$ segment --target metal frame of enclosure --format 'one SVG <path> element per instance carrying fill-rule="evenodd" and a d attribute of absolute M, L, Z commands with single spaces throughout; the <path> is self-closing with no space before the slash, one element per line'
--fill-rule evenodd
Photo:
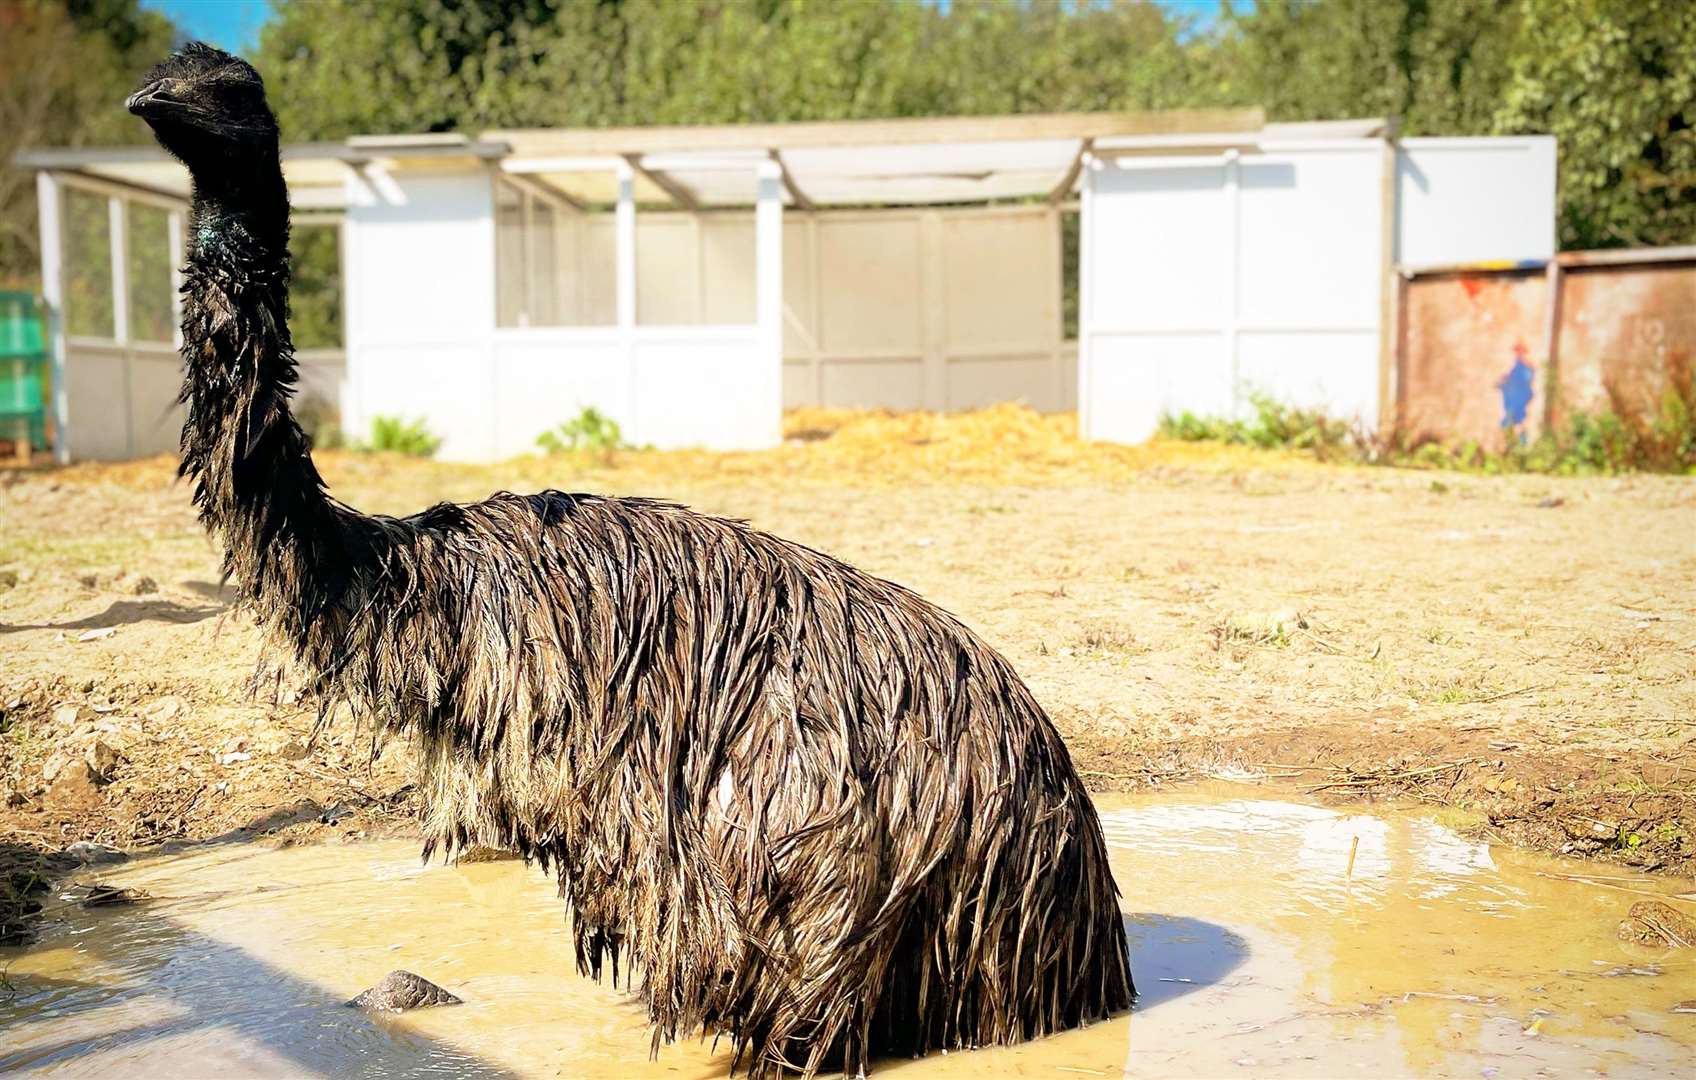
<path fill-rule="evenodd" d="M 152 183 L 153 173 L 176 171 L 151 151 L 126 149 L 53 151 L 23 155 L 24 164 L 39 163 L 36 179 L 42 272 L 53 371 L 51 411 L 56 461 L 131 458 L 175 450 L 181 426 L 180 291 L 188 200 L 181 185 Z M 345 355 L 339 344 L 298 350 L 302 394 L 333 400 L 340 394 Z M 344 219 L 340 208 L 312 208 L 311 198 L 295 215 L 296 228 L 331 227 L 341 231 Z M 152 215 L 159 233 L 143 246 L 137 219 Z M 143 175 L 138 181 L 128 175 L 138 165 Z"/>
<path fill-rule="evenodd" d="M 379 414 L 421 419 L 443 438 L 443 457 L 488 460 L 531 450 L 540 433 L 591 405 L 619 422 L 627 439 L 656 446 L 765 447 L 780 441 L 782 408 L 807 404 L 949 409 L 1019 398 L 1047 411 L 1075 407 L 1075 353 L 1062 328 L 1060 224 L 1092 140 L 1111 136 L 1253 131 L 1264 127 L 1258 109 L 662 128 L 493 131 L 480 136 L 357 137 L 338 143 L 284 147 L 284 167 L 297 219 L 335 222 L 341 231 L 342 351 L 302 352 L 304 383 L 336 399 L 344 428 L 358 434 Z M 128 344 L 118 332 L 97 343 L 65 332 L 67 250 L 60 204 L 67 193 L 96 185 L 115 200 L 148 199 L 172 210 L 173 264 L 179 259 L 187 179 L 180 167 L 149 148 L 25 152 L 18 163 L 38 170 L 47 301 L 55 316 L 58 456 L 118 457 L 165 450 L 174 417 L 166 379 L 105 355 Z M 129 293 L 122 254 L 112 258 L 113 295 Z"/>
<path fill-rule="evenodd" d="M 304 395 L 329 401 L 355 436 L 381 415 L 423 420 L 441 438 L 444 458 L 494 460 L 533 450 L 539 435 L 591 406 L 618 421 L 627 440 L 663 447 L 762 448 L 780 441 L 782 409 L 805 405 L 947 410 L 1020 399 L 1043 411 L 1078 409 L 1085 436 L 1137 442 L 1169 411 L 1240 412 L 1252 375 L 1280 397 L 1309 399 L 1372 422 L 1392 395 L 1387 357 L 1391 261 L 1412 250 L 1442 258 L 1536 258 L 1553 249 L 1551 141 L 1480 140 L 1459 172 L 1441 166 L 1433 140 L 1391 141 L 1381 121 L 1266 126 L 1258 109 L 658 128 L 492 131 L 480 135 L 381 136 L 284 148 L 284 168 L 298 225 L 338 229 L 342 343 L 301 352 Z M 149 306 L 158 306 L 159 256 L 180 265 L 187 175 L 149 148 L 24 152 L 17 163 L 37 170 L 46 299 L 53 317 L 56 452 L 60 459 L 134 456 L 169 449 L 176 424 L 174 343 L 139 339 L 128 326 L 140 275 Z M 1074 342 L 1064 328 L 1062 214 L 1080 214 L 1079 328 Z M 136 205 L 167 214 L 170 242 L 138 269 L 127 245 Z M 88 305 L 90 260 L 109 274 L 106 334 L 74 333 Z M 99 250 L 64 207 L 89 196 L 107 199 L 109 244 Z M 1476 220 L 1504 196 L 1502 177 L 1537 190 L 1510 211 L 1507 233 Z M 1500 168 L 1505 151 L 1533 146 L 1531 171 Z M 1486 236 L 1488 253 L 1429 234 Z"/>
<path fill-rule="evenodd" d="M 176 434 L 169 413 L 152 418 L 136 403 L 174 400 L 179 377 L 180 311 L 179 283 L 185 202 L 156 192 L 103 181 L 92 176 L 37 173 L 44 297 L 48 313 L 52 367 L 54 448 L 57 460 L 140 456 L 176 445 Z M 132 317 L 130 238 L 138 208 L 163 211 L 169 272 L 163 320 L 153 319 L 142 329 Z M 88 307 L 100 310 L 82 326 L 67 326 L 64 316 L 66 290 L 64 228 L 74 200 L 83 201 L 102 229 L 88 237 L 105 250 L 103 275 L 98 264 L 83 267 Z M 70 415 L 73 396 L 95 419 L 77 429 L 79 442 L 70 442 Z M 148 392 L 160 378 L 171 388 L 166 396 Z M 160 442 L 158 432 L 169 428 L 169 442 Z"/>

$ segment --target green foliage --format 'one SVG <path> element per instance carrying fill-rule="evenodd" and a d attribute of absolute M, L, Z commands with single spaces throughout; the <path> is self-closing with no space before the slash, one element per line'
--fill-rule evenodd
<path fill-rule="evenodd" d="M 441 440 L 430 431 L 422 420 L 407 421 L 397 417 L 379 416 L 373 419 L 370 440 L 357 448 L 367 451 L 396 453 L 409 456 L 424 457 L 432 456 L 440 446 Z"/>
<path fill-rule="evenodd" d="M 290 328 L 293 342 L 297 350 L 322 349 L 339 349 L 343 347 L 341 277 L 340 256 L 337 229 L 333 226 L 296 226 L 291 232 L 289 245 L 292 281 L 290 293 Z"/>
<path fill-rule="evenodd" d="M 537 445 L 548 454 L 590 451 L 609 457 L 615 450 L 628 449 L 630 445 L 623 441 L 620 424 L 593 407 L 585 407 L 577 417 L 541 434 L 537 440 Z"/>
<path fill-rule="evenodd" d="M 173 24 L 161 14 L 141 10 L 138 0 L 0 0 L 0 288 L 21 286 L 36 292 L 39 274 L 39 240 L 32 173 L 12 165 L 14 154 L 28 147 L 99 145 L 148 141 L 146 128 L 126 113 L 121 104 L 143 72 L 167 53 L 178 36 Z"/>
<path fill-rule="evenodd" d="M 69 189 L 64 192 L 62 203 L 62 241 L 64 248 L 64 312 L 66 332 L 71 335 L 110 338 L 115 337 L 109 207 L 107 198 L 83 190 Z"/>
<path fill-rule="evenodd" d="M 161 208 L 137 202 L 128 202 L 126 206 L 126 254 L 129 295 L 127 304 L 130 340 L 166 343 L 172 342 L 175 328 L 173 302 L 175 290 L 170 255 L 170 221 L 168 212 Z"/>
<path fill-rule="evenodd" d="M 1514 4 L 1460 0 L 1262 0 L 1227 16 L 1216 49 L 1207 57 L 1217 90 L 1228 102 L 1263 106 L 1272 120 L 1295 121 L 1377 116 L 1397 118 L 1403 134 L 1481 134 L 1489 132 L 1495 103 L 1509 74 L 1508 65 L 1521 15 Z"/>
<path fill-rule="evenodd" d="M 1261 105 L 1275 121 L 1389 115 L 1410 135 L 1551 132 L 1560 138 L 1561 241 L 1567 247 L 1696 243 L 1696 4 L 1681 0 L 1273 0 L 1225 5 L 1219 20 L 1203 29 L 1171 6 L 1125 0 L 1078 2 L 832 0 L 279 0 L 255 53 L 288 140 L 303 141 L 382 132 L 481 131 L 498 127 L 694 123 Z M 39 264 L 32 184 L 10 159 L 22 147 L 143 142 L 148 132 L 117 104 L 178 36 L 170 21 L 130 0 L 0 0 L 0 282 L 34 286 Z M 339 341 L 339 305 L 324 272 L 325 232 L 316 229 L 296 245 L 296 333 L 303 348 Z"/>
<path fill-rule="evenodd" d="M 1491 474 L 1530 473 L 1565 475 L 1615 474 L 1634 471 L 1696 473 L 1696 381 L 1677 371 L 1654 414 L 1629 420 L 1613 410 L 1571 414 L 1560 431 L 1544 434 L 1527 444 L 1509 443 L 1505 449 L 1494 452 L 1471 440 L 1452 445 L 1429 441 L 1411 445 L 1379 443 L 1344 421 L 1332 419 L 1321 412 L 1282 405 L 1264 395 L 1252 395 L 1256 415 L 1247 420 L 1197 416 L 1188 412 L 1162 417 L 1159 436 L 1184 441 L 1211 441 L 1273 449 L 1308 451 L 1318 459 Z M 1432 490 L 1441 494 L 1447 487 L 1433 481 Z"/>
<path fill-rule="evenodd" d="M 1205 30 L 1171 7 L 1141 2 L 1064 3 L 958 0 L 946 5 L 897 0 L 616 0 L 393 0 L 377 6 L 358 0 L 283 0 L 261 37 L 258 59 L 289 137 L 320 140 L 364 132 L 482 130 L 501 127 L 669 124 L 1260 105 L 1274 121 L 1387 116 L 1409 135 L 1552 132 L 1561 138 L 1562 240 L 1570 246 L 1691 242 L 1696 236 L 1696 4 L 1677 0 L 1276 0 L 1231 5 Z"/>
<path fill-rule="evenodd" d="M 1310 451 L 1323 460 L 1350 455 L 1362 442 L 1352 426 L 1346 422 L 1329 418 L 1324 412 L 1285 404 L 1264 393 L 1256 392 L 1248 395 L 1255 414 L 1247 420 L 1197 416 L 1187 411 L 1160 419 L 1159 433 L 1162 437 L 1184 441 L 1215 441 L 1268 449 L 1273 448 Z"/>
<path fill-rule="evenodd" d="M 890 0 L 844 3 L 821 0 L 633 0 L 557 3 L 540 0 L 394 0 L 378 6 L 354 0 L 284 3 L 262 33 L 258 59 L 285 127 L 293 138 L 333 138 L 368 131 L 475 131 L 493 127 L 736 122 L 1182 106 L 1193 98 L 1188 51 L 1177 40 L 1186 23 L 1144 3 L 1062 4 L 959 0 L 948 6 Z"/>
<path fill-rule="evenodd" d="M 344 431 L 337 422 L 327 419 L 319 419 L 309 426 L 303 421 L 302 426 L 306 432 L 312 449 L 333 450 L 353 448 Z"/>
<path fill-rule="evenodd" d="M 1512 75 L 1493 121 L 1496 132 L 1551 131 L 1559 140 L 1561 242 L 1569 248 L 1696 243 L 1696 5 L 1687 0 L 1521 0 L 1522 30 L 1511 64 Z"/>
<path fill-rule="evenodd" d="M 1559 430 L 1544 433 L 1526 445 L 1511 444 L 1501 453 L 1491 453 L 1472 441 L 1452 448 L 1432 443 L 1388 455 L 1391 463 L 1424 467 L 1449 468 L 1488 473 L 1548 473 L 1564 475 L 1586 475 L 1640 472 L 1696 473 L 1696 384 L 1688 370 L 1675 367 L 1656 409 L 1646 414 L 1633 414 L 1615 397 L 1613 407 L 1593 413 L 1570 413 Z"/>

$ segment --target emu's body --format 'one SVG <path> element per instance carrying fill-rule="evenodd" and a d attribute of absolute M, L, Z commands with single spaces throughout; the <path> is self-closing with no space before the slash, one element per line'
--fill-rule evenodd
<path fill-rule="evenodd" d="M 723 1031 L 757 1074 L 791 1064 L 811 1072 L 830 1058 L 861 1072 L 873 1055 L 1020 1041 L 1127 1009 L 1132 991 L 1122 926 L 1099 823 L 1053 725 L 1007 662 L 951 617 L 910 592 L 794 543 L 668 503 L 553 492 L 434 507 L 407 519 L 364 516 L 328 498 L 288 404 L 295 371 L 285 317 L 287 210 L 272 136 L 206 155 L 166 125 L 194 79 L 241 62 L 192 46 L 131 102 L 194 171 L 196 190 L 184 291 L 185 401 L 182 463 L 204 523 L 225 545 L 225 568 L 267 633 L 316 676 L 320 690 L 418 744 L 427 809 L 427 851 L 506 846 L 555 869 L 573 919 L 579 967 L 595 976 L 626 963 L 653 1021 L 655 1042 L 699 1030 Z"/>

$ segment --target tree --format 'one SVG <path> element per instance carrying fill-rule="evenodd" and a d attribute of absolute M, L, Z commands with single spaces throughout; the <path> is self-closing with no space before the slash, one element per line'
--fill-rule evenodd
<path fill-rule="evenodd" d="M 556 12 L 550 0 L 401 0 L 375 5 L 357 0 L 323 0 L 309 4 L 283 3 L 262 31 L 255 62 L 267 80 L 270 100 L 288 140 L 334 139 L 360 133 L 471 130 L 508 123 L 515 115 L 509 103 L 536 97 L 535 65 L 549 42 L 535 30 L 552 24 Z"/>
<path fill-rule="evenodd" d="M 1187 52 L 1177 42 L 1182 25 L 1156 6 L 1131 0 L 1073 5 L 997 0 L 957 0 L 946 8 L 901 0 L 696 0 L 585 0 L 561 4 L 552 0 L 396 0 L 377 9 L 347 0 L 284 4 L 261 38 L 259 65 L 268 77 L 281 120 L 291 138 L 331 138 L 369 131 L 476 131 L 492 127 L 741 122 L 1178 106 L 1189 96 Z"/>
<path fill-rule="evenodd" d="M 137 142 L 147 139 L 146 130 L 125 112 L 121 103 L 144 71 L 167 53 L 177 36 L 174 26 L 161 15 L 140 10 L 136 0 L 0 0 L 0 284 L 34 288 L 39 276 L 39 240 L 32 174 L 11 164 L 15 154 L 24 148 Z"/>
<path fill-rule="evenodd" d="M 1559 139 L 1561 240 L 1567 248 L 1696 243 L 1696 5 L 1686 0 L 1521 0 L 1523 30 L 1506 91 L 1494 119 L 1497 132 L 1551 132 Z"/>
<path fill-rule="evenodd" d="M 1232 103 L 1263 106 L 1272 120 L 1295 121 L 1379 116 L 1395 119 L 1403 134 L 1484 134 L 1490 130 L 1521 13 L 1512 5 L 1451 0 L 1262 0 L 1251 9 L 1227 12 L 1214 52 L 1203 60 L 1213 69 L 1215 93 Z"/>

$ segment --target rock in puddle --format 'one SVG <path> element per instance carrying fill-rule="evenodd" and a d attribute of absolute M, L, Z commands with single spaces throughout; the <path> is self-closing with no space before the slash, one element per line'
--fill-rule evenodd
<path fill-rule="evenodd" d="M 152 898 L 144 890 L 100 884 L 94 884 L 85 887 L 87 891 L 81 898 L 81 906 L 86 909 L 133 904 Z"/>
<path fill-rule="evenodd" d="M 378 983 L 347 1002 L 347 1006 L 376 1011 L 399 1012 L 435 1006 L 459 1004 L 461 999 L 442 988 L 415 974 L 404 970 L 396 970 L 391 972 Z"/>
<path fill-rule="evenodd" d="M 128 854 L 117 848 L 104 844 L 87 841 L 81 841 L 68 845 L 64 850 L 64 854 L 77 860 L 84 865 L 103 865 L 125 861 L 129 858 Z"/>
<path fill-rule="evenodd" d="M 1619 939 L 1662 948 L 1681 948 L 1696 947 L 1696 921 L 1663 902 L 1650 900 L 1633 904 L 1628 913 L 1628 917 L 1618 925 Z"/>

